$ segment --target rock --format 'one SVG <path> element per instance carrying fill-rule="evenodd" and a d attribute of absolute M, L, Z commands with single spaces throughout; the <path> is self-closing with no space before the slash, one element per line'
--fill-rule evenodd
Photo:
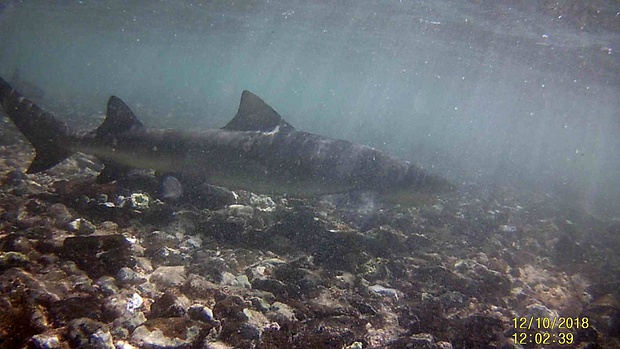
<path fill-rule="evenodd" d="M 195 304 L 190 306 L 187 312 L 190 319 L 207 323 L 213 324 L 217 323 L 213 315 L 213 311 L 208 307 L 201 304 Z"/>
<path fill-rule="evenodd" d="M 283 324 L 289 322 L 297 321 L 293 309 L 288 305 L 284 303 L 280 302 L 274 302 L 271 306 L 268 313 L 266 314 L 269 319 L 274 322 L 278 322 L 279 324 Z"/>
<path fill-rule="evenodd" d="M 229 215 L 235 216 L 248 219 L 252 217 L 254 214 L 254 210 L 251 206 L 239 205 L 236 204 L 228 206 L 227 210 Z"/>
<path fill-rule="evenodd" d="M 74 347 L 88 349 L 115 349 L 108 327 L 104 324 L 88 318 L 79 318 L 71 321 L 68 325 L 68 332 L 67 337 Z"/>
<path fill-rule="evenodd" d="M 160 298 L 156 299 L 154 303 L 151 306 L 151 317 L 169 318 L 172 317 L 183 317 L 186 313 L 187 309 L 190 304 L 190 300 L 184 295 L 178 295 L 172 292 L 165 292 Z"/>
<path fill-rule="evenodd" d="M 418 333 L 420 334 L 415 334 L 408 337 L 402 337 L 390 343 L 388 347 L 390 349 L 439 349 L 432 335 L 428 333 Z"/>
<path fill-rule="evenodd" d="M 152 273 L 150 277 L 150 281 L 156 284 L 158 288 L 163 290 L 167 288 L 180 286 L 186 281 L 185 266 L 160 266 Z"/>
<path fill-rule="evenodd" d="M 152 273 L 154 269 L 150 260 L 150 259 L 143 257 L 137 257 L 135 258 L 136 262 L 136 267 L 141 271 L 147 273 Z"/>
<path fill-rule="evenodd" d="M 168 319 L 156 319 L 148 321 L 134 330 L 131 336 L 130 342 L 142 349 L 186 349 L 198 347 L 201 332 L 203 328 L 200 323 L 181 318 L 170 318 Z"/>
<path fill-rule="evenodd" d="M 395 289 L 390 288 L 386 288 L 380 285 L 371 285 L 373 286 L 368 286 L 368 290 L 374 293 L 384 296 L 394 298 L 394 299 L 398 299 L 398 291 Z"/>
<path fill-rule="evenodd" d="M 492 342 L 503 337 L 504 324 L 503 324 L 502 320 L 491 316 L 477 314 L 461 319 L 454 319 L 452 331 L 454 336 L 451 342 L 454 345 L 458 348 L 486 348 L 490 346 Z"/>
<path fill-rule="evenodd" d="M 49 308 L 50 316 L 55 325 L 62 326 L 74 319 L 82 318 L 86 318 L 98 320 L 102 318 L 101 305 L 101 301 L 94 297 L 69 297 L 52 303 Z"/>
<path fill-rule="evenodd" d="M 129 291 L 123 291 L 123 292 L 111 295 L 105 298 L 102 305 L 102 311 L 103 319 L 108 322 L 123 316 L 129 316 L 138 310 L 143 304 L 143 299 L 139 294 Z"/>
<path fill-rule="evenodd" d="M 120 285 L 124 286 L 125 285 L 138 285 L 143 283 L 147 281 L 147 279 L 134 271 L 130 268 L 124 267 L 118 271 L 116 275 L 116 279 Z"/>
<path fill-rule="evenodd" d="M 151 200 L 148 194 L 142 193 L 132 193 L 129 199 L 129 204 L 130 202 L 131 207 L 137 210 L 145 210 L 149 209 L 151 201 Z"/>
<path fill-rule="evenodd" d="M 69 237 L 64 240 L 62 254 L 64 257 L 74 261 L 81 269 L 88 273 L 91 278 L 96 279 L 105 275 L 115 275 L 123 267 L 133 267 L 135 262 L 130 251 L 130 243 L 122 234 L 112 235 L 84 236 Z"/>
<path fill-rule="evenodd" d="M 38 334 L 31 337 L 30 342 L 33 347 L 37 349 L 61 349 L 64 347 L 61 343 L 57 335 Z"/>
<path fill-rule="evenodd" d="M 121 327 L 125 329 L 129 332 L 134 331 L 138 327 L 145 323 L 147 320 L 143 312 L 137 311 L 130 314 L 126 314 L 114 320 L 114 326 Z"/>
<path fill-rule="evenodd" d="M 54 220 L 55 225 L 62 228 L 66 226 L 72 219 L 72 215 L 68 209 L 65 205 L 60 203 L 56 203 L 49 207 L 49 213 L 50 217 Z"/>
<path fill-rule="evenodd" d="M 287 297 L 290 290 L 289 286 L 282 282 L 278 280 L 267 278 L 262 279 L 256 279 L 252 280 L 252 287 L 255 289 L 261 290 L 273 293 L 274 295 L 282 297 Z M 297 293 L 296 290 L 293 290 L 293 293 Z"/>
<path fill-rule="evenodd" d="M 265 329 L 271 322 L 260 312 L 248 308 L 244 308 L 242 312 L 245 317 L 244 321 L 239 324 L 237 331 L 241 338 L 246 339 L 255 340 L 260 339 L 262 333 Z"/>
<path fill-rule="evenodd" d="M 0 252 L 0 272 L 13 267 L 25 268 L 29 267 L 31 262 L 27 256 L 19 252 L 10 251 L 8 252 Z"/>
<path fill-rule="evenodd" d="M 511 287 L 510 279 L 506 275 L 494 270 L 490 269 L 486 266 L 472 259 L 464 259 L 456 262 L 454 266 L 458 276 L 449 286 L 466 295 L 472 297 L 486 297 L 483 299 L 497 299 L 510 293 Z"/>
<path fill-rule="evenodd" d="M 95 225 L 89 221 L 83 218 L 79 218 L 72 221 L 67 224 L 67 229 L 71 232 L 75 233 L 77 235 L 88 235 L 93 234 L 96 230 Z"/>
<path fill-rule="evenodd" d="M 190 274 L 182 288 L 182 292 L 189 297 L 209 300 L 213 300 L 218 293 L 220 293 L 218 285 L 205 279 L 204 277 L 194 274 Z"/>
<path fill-rule="evenodd" d="M 96 281 L 96 285 L 99 286 L 100 290 L 107 296 L 115 294 L 119 292 L 119 288 L 116 286 L 115 282 L 115 278 L 114 278 L 110 276 L 103 276 Z"/>

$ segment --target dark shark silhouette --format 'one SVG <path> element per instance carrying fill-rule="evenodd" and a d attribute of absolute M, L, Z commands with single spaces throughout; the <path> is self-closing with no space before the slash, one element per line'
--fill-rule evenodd
<path fill-rule="evenodd" d="M 9 117 L 35 148 L 36 154 L 26 173 L 35 173 L 49 169 L 77 151 L 95 155 L 106 165 L 97 178 L 98 182 L 110 182 L 122 177 L 133 168 L 145 168 L 230 188 L 269 194 L 286 194 L 297 197 L 358 191 L 369 191 L 385 194 L 394 193 L 400 196 L 404 193 L 447 189 L 451 187 L 446 180 L 414 165 L 370 147 L 342 140 L 333 139 L 297 130 L 261 99 L 249 91 L 243 91 L 239 108 L 235 117 L 224 128 L 190 132 L 146 128 L 118 97 L 112 96 L 108 101 L 107 117 L 100 127 L 90 133 L 79 134 L 13 89 L 7 82 L 0 78 L 0 93 L 1 103 Z"/>

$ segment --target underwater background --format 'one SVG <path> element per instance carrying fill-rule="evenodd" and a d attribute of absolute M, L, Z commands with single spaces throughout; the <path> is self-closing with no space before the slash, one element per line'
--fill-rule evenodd
<path fill-rule="evenodd" d="M 61 114 L 79 113 L 87 125 L 97 125 L 90 115 L 102 113 L 109 95 L 118 95 L 132 107 L 143 106 L 153 112 L 137 114 L 149 125 L 183 128 L 221 127 L 234 115 L 241 91 L 247 89 L 261 96 L 295 127 L 310 132 L 366 144 L 414 162 L 454 180 L 483 182 L 489 185 L 515 185 L 542 190 L 597 212 L 611 214 L 620 208 L 620 131 L 619 102 L 620 69 L 615 48 L 620 44 L 618 6 L 616 1 L 520 2 L 438 1 L 332 2 L 314 1 L 131 1 L 7 1 L 0 15 L 0 74 L 8 80 L 17 71 L 20 80 L 12 83 L 19 89 L 21 80 L 45 90 L 46 107 Z"/>

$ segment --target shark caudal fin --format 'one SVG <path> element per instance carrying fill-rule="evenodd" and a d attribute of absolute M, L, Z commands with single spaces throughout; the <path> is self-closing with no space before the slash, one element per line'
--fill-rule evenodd
<path fill-rule="evenodd" d="M 49 169 L 73 154 L 70 148 L 71 137 L 71 133 L 65 123 L 57 119 L 51 114 L 42 109 L 13 89 L 5 80 L 0 77 L 0 103 L 8 116 L 34 147 L 36 151 L 36 156 L 28 168 L 27 173 L 37 173 Z"/>

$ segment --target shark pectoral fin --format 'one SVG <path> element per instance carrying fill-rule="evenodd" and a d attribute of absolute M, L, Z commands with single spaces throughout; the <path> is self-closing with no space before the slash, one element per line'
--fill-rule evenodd
<path fill-rule="evenodd" d="M 120 164 L 109 160 L 101 159 L 104 164 L 104 168 L 99 174 L 96 179 L 96 183 L 102 184 L 111 182 L 126 177 L 127 173 L 132 169 L 132 167 Z"/>

